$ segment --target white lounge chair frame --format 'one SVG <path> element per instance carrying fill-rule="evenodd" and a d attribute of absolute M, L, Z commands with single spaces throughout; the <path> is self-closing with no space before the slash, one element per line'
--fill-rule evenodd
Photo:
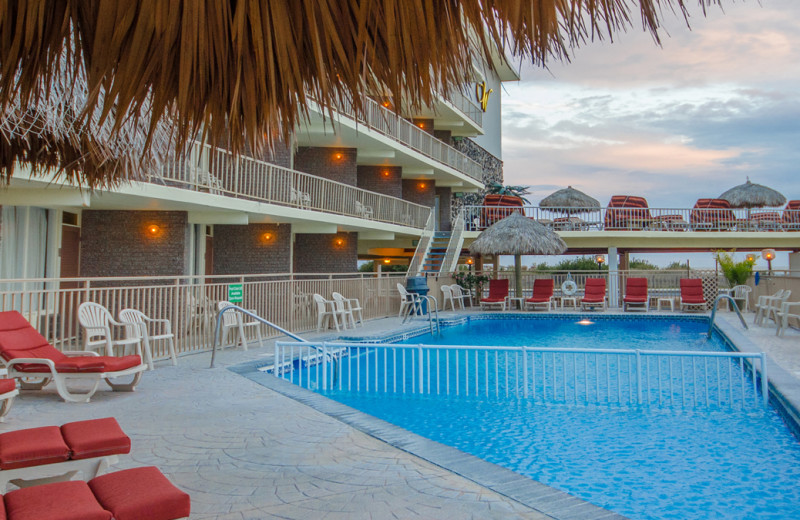
<path fill-rule="evenodd" d="M 105 347 L 106 355 L 114 356 L 114 347 L 122 347 L 124 355 L 125 346 L 134 346 L 136 354 L 142 356 L 141 337 L 126 337 L 119 339 L 114 339 L 112 328 L 121 328 L 125 330 L 129 325 L 116 321 L 108 310 L 103 306 L 94 302 L 84 302 L 79 306 L 78 315 L 79 322 L 84 330 L 84 348 L 88 350 L 99 347 Z"/>
<path fill-rule="evenodd" d="M 220 335 L 220 344 L 224 347 L 230 330 L 235 329 L 238 333 L 240 343 L 244 351 L 248 351 L 247 338 L 245 332 L 246 328 L 254 328 L 260 348 L 264 346 L 261 333 L 261 323 L 255 320 L 245 321 L 242 313 L 234 309 L 230 309 L 222 313 L 222 321 Z M 234 304 L 225 300 L 218 302 L 218 312 Z M 253 309 L 248 311 L 255 314 Z"/>
<path fill-rule="evenodd" d="M 0 401 L 3 401 L 0 404 L 0 423 L 4 422 L 6 416 L 9 412 L 13 403 L 14 399 L 19 393 L 19 389 L 15 388 L 14 390 L 1 394 L 0 395 Z M 6 369 L 2 369 L 4 373 Z M 0 494 L 4 491 L 0 490 Z"/>
<path fill-rule="evenodd" d="M 55 384 L 59 396 L 66 401 L 88 403 L 96 391 L 101 381 L 105 380 L 113 391 L 134 391 L 141 378 L 143 371 L 147 370 L 147 365 L 143 363 L 134 367 L 114 372 L 77 372 L 61 373 L 56 370 L 54 361 L 46 358 L 16 358 L 5 362 L 9 376 L 19 380 L 20 390 L 40 390 L 51 381 Z M 89 391 L 82 393 L 74 393 L 69 390 L 67 384 L 68 380 L 80 380 L 94 382 L 93 387 Z M 45 365 L 49 370 L 39 372 L 19 371 L 14 367 L 19 364 L 30 364 Z M 82 356 L 100 356 L 96 351 L 63 351 L 63 354 L 69 357 Z M 125 384 L 116 384 L 109 381 L 113 378 L 133 376 L 132 382 Z M 23 380 L 24 378 L 39 379 L 38 383 Z"/>
<path fill-rule="evenodd" d="M 25 487 L 69 480 L 73 479 L 78 472 L 82 473 L 82 479 L 87 481 L 106 472 L 109 467 L 119 461 L 118 455 L 108 455 L 104 456 L 75 460 L 67 460 L 62 462 L 38 465 L 12 469 L 0 470 L 0 493 L 6 493 L 9 482 L 19 487 Z"/>
<path fill-rule="evenodd" d="M 763 326 L 764 318 L 771 319 L 777 323 L 778 320 L 777 315 L 781 308 L 782 304 L 786 302 L 791 295 L 791 290 L 780 290 L 771 296 L 763 295 L 759 297 L 755 307 L 756 309 L 756 315 L 754 319 L 755 324 Z"/>
<path fill-rule="evenodd" d="M 140 311 L 133 309 L 123 309 L 119 314 L 119 322 L 130 325 L 126 329 L 126 334 L 132 338 L 140 338 L 144 344 L 144 353 L 150 370 L 154 370 L 154 364 L 152 352 L 152 344 L 158 341 L 167 341 L 173 366 L 177 365 L 177 359 L 174 341 L 174 335 L 171 329 L 171 322 L 167 319 L 158 319 L 150 318 Z M 161 330 L 152 335 L 150 332 L 150 323 L 161 329 Z"/>

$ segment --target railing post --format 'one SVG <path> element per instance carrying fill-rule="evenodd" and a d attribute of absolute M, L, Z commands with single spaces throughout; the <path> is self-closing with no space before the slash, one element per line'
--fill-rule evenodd
<path fill-rule="evenodd" d="M 636 361 L 637 383 L 637 402 L 640 406 L 642 403 L 642 374 L 641 357 L 640 350 L 636 350 L 635 353 Z"/>
<path fill-rule="evenodd" d="M 524 398 L 528 398 L 528 379 L 527 346 L 525 345 L 521 346 L 523 359 L 522 358 L 523 383 L 523 394 Z"/>
<path fill-rule="evenodd" d="M 327 390 L 327 362 L 328 342 L 323 342 L 322 347 L 322 391 Z"/>
<path fill-rule="evenodd" d="M 768 406 L 769 396 L 769 391 L 767 370 L 766 359 L 766 353 L 762 352 L 760 353 L 761 375 L 761 388 L 763 404 Z"/>
<path fill-rule="evenodd" d="M 280 370 L 279 365 L 279 352 L 278 341 L 274 341 L 274 348 L 273 369 L 273 373 L 276 377 L 280 377 L 278 371 Z"/>
<path fill-rule="evenodd" d="M 418 371 L 419 393 L 421 396 L 424 392 L 424 385 L 423 376 L 424 372 L 423 359 L 423 345 L 419 343 L 417 347 L 418 357 Z"/>

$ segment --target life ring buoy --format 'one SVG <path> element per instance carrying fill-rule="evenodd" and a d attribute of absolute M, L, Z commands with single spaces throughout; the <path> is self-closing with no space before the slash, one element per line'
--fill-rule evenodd
<path fill-rule="evenodd" d="M 568 280 L 563 282 L 561 286 L 562 293 L 567 296 L 573 296 L 577 291 L 577 285 L 573 280 Z"/>

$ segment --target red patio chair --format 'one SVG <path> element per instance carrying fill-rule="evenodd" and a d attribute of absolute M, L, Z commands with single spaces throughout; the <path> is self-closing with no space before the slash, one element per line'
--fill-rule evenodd
<path fill-rule="evenodd" d="M 704 296 L 702 280 L 700 279 L 680 279 L 680 307 L 682 311 L 684 308 L 695 307 L 699 310 L 706 310 L 707 302 Z"/>
<path fill-rule="evenodd" d="M 627 311 L 629 306 L 634 306 L 642 308 L 647 312 L 649 308 L 648 283 L 647 278 L 627 278 L 626 285 L 625 295 L 623 298 L 623 311 Z"/>
<path fill-rule="evenodd" d="M 790 200 L 784 209 L 782 217 L 783 228 L 787 230 L 796 230 L 800 229 L 800 200 Z"/>
<path fill-rule="evenodd" d="M 723 199 L 716 199 L 702 198 L 697 200 L 690 215 L 690 222 L 693 229 L 715 231 L 728 230 L 735 227 L 741 222 L 736 218 L 728 201 Z"/>
<path fill-rule="evenodd" d="M 649 226 L 653 219 L 650 213 L 648 204 L 645 198 L 637 196 L 621 195 L 614 195 L 611 199 L 607 207 L 604 222 L 604 228 L 608 230 L 635 229 L 641 229 Z"/>
<path fill-rule="evenodd" d="M 482 309 L 485 307 L 490 308 L 488 307 L 500 306 L 504 312 L 506 309 L 506 303 L 509 292 L 509 279 L 496 279 L 489 281 L 489 294 L 487 298 L 481 299 L 480 304 Z"/>
<path fill-rule="evenodd" d="M 114 391 L 133 391 L 147 365 L 143 364 L 140 355 L 131 355 L 122 357 L 100 356 L 94 351 L 69 351 L 61 352 L 54 347 L 17 311 L 0 312 L 0 356 L 5 361 L 9 377 L 20 379 L 21 390 L 40 390 L 51 381 L 55 383 L 58 393 L 65 401 L 76 402 L 87 402 L 96 391 L 101 380 L 105 380 Z M 72 393 L 67 386 L 67 381 L 76 379 L 87 380 L 95 384 L 88 392 L 80 394 Z M 127 384 L 113 384 L 109 379 L 133 375 L 132 383 Z M 37 383 L 21 380 L 26 378 L 39 379 Z"/>
<path fill-rule="evenodd" d="M 587 278 L 585 284 L 585 292 L 581 302 L 582 309 L 601 307 L 604 311 L 607 307 L 606 292 L 606 282 L 605 278 Z"/>
<path fill-rule="evenodd" d="M 542 278 L 534 280 L 532 297 L 525 300 L 525 308 L 531 307 L 534 310 L 539 307 L 543 307 L 547 309 L 547 311 L 551 311 L 554 291 L 554 279 L 547 279 Z"/>

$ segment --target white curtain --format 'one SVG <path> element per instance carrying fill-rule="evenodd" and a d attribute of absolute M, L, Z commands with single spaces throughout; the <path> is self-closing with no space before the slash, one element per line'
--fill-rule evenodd
<path fill-rule="evenodd" d="M 3 206 L 0 227 L 0 279 L 31 278 L 42 278 L 46 276 L 47 240 L 47 210 L 42 208 L 28 207 Z M 2 284 L 0 290 L 34 290 L 43 288 L 43 283 L 32 283 L 22 284 Z"/>

